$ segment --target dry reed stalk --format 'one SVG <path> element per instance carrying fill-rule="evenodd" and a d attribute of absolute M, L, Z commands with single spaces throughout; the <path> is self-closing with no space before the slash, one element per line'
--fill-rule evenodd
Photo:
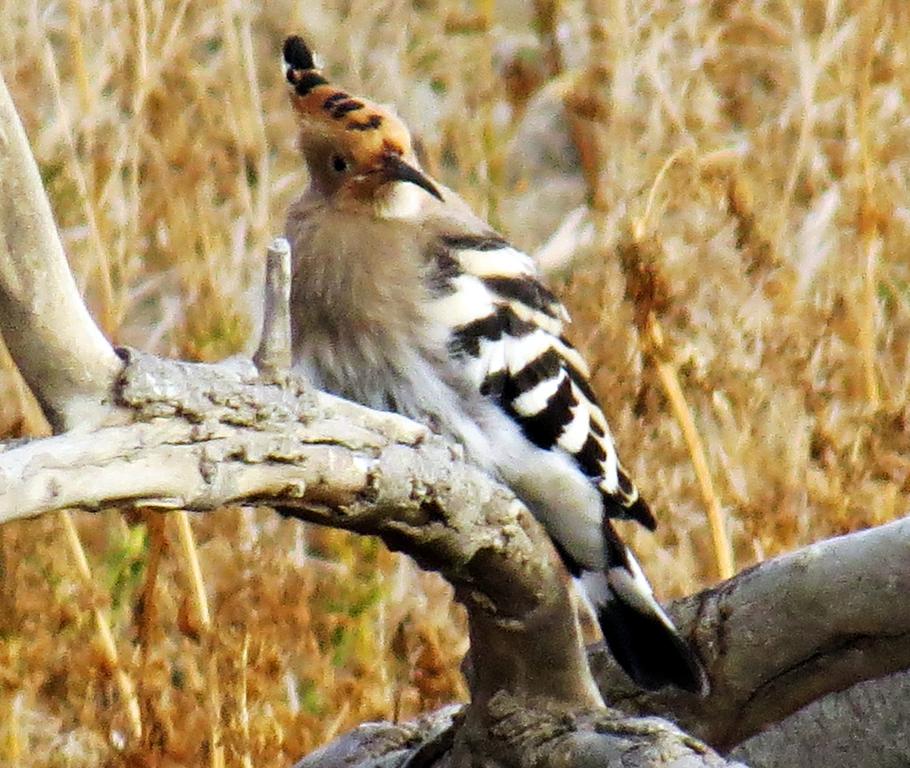
<path fill-rule="evenodd" d="M 656 320 L 649 324 L 648 343 L 658 375 L 674 416 L 682 431 L 706 508 L 718 573 L 721 579 L 728 579 L 735 574 L 735 566 L 732 545 L 728 534 L 725 516 L 714 486 L 703 443 L 680 383 L 676 366 L 662 355 L 666 353 L 661 327 Z"/>
<path fill-rule="evenodd" d="M 861 244 L 861 253 L 864 269 L 862 308 L 859 325 L 865 387 L 867 403 L 872 410 L 877 410 L 882 402 L 876 366 L 876 330 L 878 309 L 877 288 L 878 263 L 882 247 L 882 239 L 880 233 L 880 216 L 875 203 L 875 181 L 873 167 L 873 151 L 870 145 L 869 125 L 870 97 L 873 58 L 875 51 L 874 40 L 881 16 L 881 2 L 872 2 L 864 10 L 859 45 L 859 73 L 857 101 L 857 127 L 863 183 L 862 197 L 857 223 Z"/>
<path fill-rule="evenodd" d="M 657 314 L 657 307 L 652 304 L 645 310 L 644 323 L 640 328 L 644 350 L 648 352 L 655 365 L 658 375 L 674 416 L 681 429 L 706 509 L 718 573 L 721 579 L 728 579 L 735 574 L 734 556 L 721 503 L 715 488 L 704 445 L 679 379 L 677 367 L 673 364 Z M 633 253 L 637 255 L 645 239 L 658 189 L 672 166 L 685 157 L 694 155 L 694 151 L 688 146 L 678 148 L 662 165 L 651 186 L 642 218 L 634 223 L 632 229 Z M 669 291 L 664 280 L 659 275 L 655 278 L 663 283 L 663 301 L 669 304 Z M 642 265 L 632 265 L 636 272 L 641 272 Z M 633 290 L 633 297 L 642 297 L 638 291 Z M 650 264 L 649 268 L 656 271 L 656 264 Z"/>
<path fill-rule="evenodd" d="M 154 622 L 156 613 L 155 592 L 162 554 L 166 546 L 165 531 L 165 520 L 164 515 L 158 512 L 149 511 L 144 515 L 149 537 L 149 550 L 145 573 L 139 599 L 138 624 L 138 639 L 143 665 L 145 664 L 151 637 L 151 629 Z"/>
<path fill-rule="evenodd" d="M 80 108 L 84 114 L 91 114 L 94 107 L 85 61 L 80 7 L 79 0 L 67 0 L 68 36 L 72 54 L 72 64 L 80 99 Z"/>
<path fill-rule="evenodd" d="M 9 768 L 20 768 L 22 758 L 25 751 L 24 746 L 27 740 L 22 735 L 21 715 L 23 694 L 19 693 L 9 699 L 3 739 L 0 743 L 0 756 L 8 761 Z"/>
<path fill-rule="evenodd" d="M 790 9 L 792 25 L 791 34 L 791 46 L 797 61 L 799 88 L 802 109 L 797 144 L 785 183 L 778 214 L 778 218 L 773 251 L 781 254 L 783 243 L 789 228 L 789 216 L 798 181 L 806 160 L 813 132 L 815 111 L 814 98 L 819 72 L 817 62 L 813 59 L 811 47 L 803 34 L 800 14 Z"/>
<path fill-rule="evenodd" d="M 117 685 L 126 707 L 128 719 L 135 739 L 140 739 L 143 732 L 140 707 L 134 683 L 129 675 L 121 666 L 111 630 L 108 612 L 103 607 L 95 605 L 92 610 L 98 637 L 105 662 L 113 672 Z M 77 572 L 84 588 L 89 590 L 93 588 L 92 575 L 86 555 L 71 515 L 68 511 L 62 511 L 60 517 L 69 551 L 75 563 Z"/>
<path fill-rule="evenodd" d="M 207 654 L 207 682 L 209 690 L 209 701 L 211 721 L 210 736 L 210 768 L 224 768 L 225 764 L 221 728 L 221 701 L 217 662 L 214 652 L 211 616 L 197 549 L 190 524 L 188 513 L 184 510 L 178 510 L 174 514 L 184 559 L 187 566 L 193 594 L 193 603 L 198 623 L 205 641 L 205 647 Z"/>
<path fill-rule="evenodd" d="M 152 637 L 152 630 L 157 616 L 156 587 L 163 552 L 166 547 L 165 526 L 166 519 L 163 513 L 148 510 L 143 517 L 148 530 L 148 555 L 143 582 L 140 589 L 138 605 L 134 615 L 137 626 L 137 639 L 140 655 L 138 681 L 138 693 L 143 709 L 147 714 L 146 721 L 146 740 L 143 748 L 149 748 L 149 738 L 154 727 L 153 723 L 148 722 L 149 718 L 154 712 L 154 708 L 151 704 L 152 693 L 148 691 L 145 683 Z"/>
<path fill-rule="evenodd" d="M 804 27 L 804 9 L 792 3 L 783 5 L 789 15 L 790 25 L 790 46 L 796 58 L 796 62 L 802 111 L 796 148 L 789 169 L 782 196 L 774 245 L 774 253 L 783 253 L 782 247 L 789 233 L 789 218 L 800 177 L 806 166 L 812 139 L 815 135 L 818 109 L 816 98 L 820 79 L 829 63 L 842 54 L 835 44 L 837 4 L 830 3 L 826 4 L 822 29 L 819 33 L 817 43 L 813 46 L 810 41 L 810 35 Z"/>
<path fill-rule="evenodd" d="M 659 248 L 652 237 L 647 237 L 644 221 L 637 221 L 630 232 L 619 244 L 620 263 L 627 282 L 626 297 L 633 304 L 642 352 L 654 363 L 658 377 L 674 418 L 680 427 L 706 510 L 718 574 L 721 579 L 729 579 L 735 572 L 735 561 L 722 506 L 714 485 L 703 441 L 688 403 L 659 318 L 660 314 L 666 311 L 670 303 L 670 295 L 667 283 L 658 270 L 655 257 Z"/>
<path fill-rule="evenodd" d="M 243 149 L 248 143 L 246 139 L 246 127 L 243 123 L 243 107 L 245 99 L 242 82 L 237 78 L 230 78 L 227 84 L 226 102 L 225 107 L 230 119 L 230 126 L 237 146 Z M 226 54 L 228 61 L 227 69 L 238 73 L 241 69 L 240 43 L 235 22 L 235 3 L 226 0 L 221 3 L 221 20 Z M 249 184 L 241 183 L 235 187 L 244 207 L 244 215 L 247 222 L 254 219 L 254 205 Z"/>
<path fill-rule="evenodd" d="M 873 411 L 881 406 L 881 396 L 876 364 L 876 317 L 878 309 L 877 288 L 878 263 L 882 248 L 882 242 L 877 230 L 877 225 L 873 224 L 871 226 L 861 225 L 862 234 L 862 249 L 864 261 L 863 311 L 860 318 L 860 340 L 863 358 L 864 379 L 867 403 Z"/>
<path fill-rule="evenodd" d="M 150 89 L 149 42 L 148 20 L 145 0 L 134 0 L 136 65 L 135 79 L 133 85 L 132 111 L 128 128 L 132 135 L 129 145 L 128 156 L 128 196 L 130 213 L 127 222 L 127 232 L 125 237 L 120 238 L 119 258 L 121 266 L 126 263 L 131 249 L 141 250 L 139 229 L 141 218 L 140 166 L 143 154 L 143 142 L 144 132 L 143 117 L 147 95 Z"/>
<path fill-rule="evenodd" d="M 478 57 L 477 79 L 482 86 L 480 93 L 481 99 L 479 106 L 481 117 L 481 140 L 486 174 L 485 207 L 485 217 L 495 229 L 501 229 L 502 224 L 499 212 L 499 191 L 504 187 L 504 164 L 503 149 L 507 144 L 497 127 L 494 112 L 499 90 L 502 86 L 502 81 L 497 75 L 492 56 L 495 44 L 492 34 L 495 24 L 495 0 L 478 0 L 477 7 L 484 21 L 484 27 L 480 32 L 482 55 Z"/>
<path fill-rule="evenodd" d="M 251 9 L 244 3 L 240 8 L 239 28 L 238 33 L 241 60 L 250 102 L 249 112 L 253 121 L 253 135 L 259 157 L 254 227 L 258 238 L 265 238 L 269 229 L 269 206 L 271 190 L 269 160 L 269 146 L 266 132 L 263 103 L 257 75 L 253 48 L 251 24 Z"/>
<path fill-rule="evenodd" d="M 247 677 L 249 654 L 250 634 L 245 632 L 241 651 L 240 666 L 241 664 L 240 687 L 238 701 L 240 716 L 241 731 L 243 739 L 243 747 L 242 762 L 243 768 L 253 768 L 252 758 L 250 750 L 250 718 L 248 706 L 248 690 Z"/>

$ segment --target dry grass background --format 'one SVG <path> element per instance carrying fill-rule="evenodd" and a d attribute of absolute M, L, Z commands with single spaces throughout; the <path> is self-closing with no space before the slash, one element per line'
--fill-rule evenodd
<path fill-rule="evenodd" d="M 280 42 L 289 31 L 305 33 L 346 88 L 395 103 L 418 132 L 431 170 L 464 195 L 519 245 L 539 252 L 575 318 L 572 336 L 587 356 L 623 454 L 664 523 L 657 536 L 632 535 L 661 595 L 672 597 L 716 580 L 719 566 L 704 515 L 709 505 L 726 518 L 736 568 L 812 541 L 904 515 L 910 490 L 910 7 L 902 0 L 545 0 L 272 2 L 264 4 L 178 0 L 0 0 L 0 65 L 26 124 L 75 273 L 98 322 L 114 342 L 190 359 L 216 359 L 252 345 L 265 243 L 282 228 L 282 210 L 305 183 L 277 61 Z M 287 766 L 297 757 L 363 719 L 405 717 L 465 694 L 456 667 L 465 646 L 463 621 L 441 583 L 369 541 L 284 522 L 265 512 L 231 509 L 193 521 L 202 576 L 194 580 L 176 520 L 109 513 L 30 521 L 0 528 L 0 764 L 7 766 L 182 765 Z M 41 434 L 44 421 L 4 353 L 0 376 L 0 435 Z M 144 736 L 132 739 L 124 693 L 97 627 L 106 623 L 144 724 Z M 681 418 L 688 407 L 715 496 L 700 485 Z M 202 587 L 211 616 L 207 623 L 193 591 Z"/>

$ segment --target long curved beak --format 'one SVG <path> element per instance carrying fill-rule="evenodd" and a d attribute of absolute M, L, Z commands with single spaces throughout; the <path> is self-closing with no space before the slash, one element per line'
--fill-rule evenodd
<path fill-rule="evenodd" d="M 412 183 L 420 187 L 441 201 L 443 201 L 442 195 L 433 183 L 417 169 L 403 161 L 399 155 L 391 154 L 385 157 L 383 163 L 383 170 L 389 179 L 408 182 Z"/>

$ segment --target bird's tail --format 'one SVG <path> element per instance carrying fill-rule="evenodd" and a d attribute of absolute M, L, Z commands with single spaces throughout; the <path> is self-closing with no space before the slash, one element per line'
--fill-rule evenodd
<path fill-rule="evenodd" d="M 655 599 L 649 584 L 633 555 L 617 538 L 615 542 L 622 548 L 622 562 L 612 562 L 604 571 L 584 571 L 578 578 L 587 597 L 593 603 L 604 638 L 614 657 L 627 674 L 643 688 L 654 690 L 670 685 L 703 696 L 708 693 L 709 687 L 707 676 L 701 663 L 687 643 L 682 639 L 672 622 Z"/>

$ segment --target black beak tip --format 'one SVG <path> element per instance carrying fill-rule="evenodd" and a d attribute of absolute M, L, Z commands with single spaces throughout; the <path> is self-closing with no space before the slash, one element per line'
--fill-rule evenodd
<path fill-rule="evenodd" d="M 430 194 L 437 198 L 440 202 L 444 202 L 444 198 L 436 186 L 430 183 L 427 187 L 424 187 Z"/>
<path fill-rule="evenodd" d="M 390 155 L 386 160 L 386 169 L 390 179 L 412 183 L 420 187 L 439 200 L 444 203 L 444 198 L 438 189 L 429 178 L 420 171 L 412 166 L 406 163 L 398 155 Z"/>

